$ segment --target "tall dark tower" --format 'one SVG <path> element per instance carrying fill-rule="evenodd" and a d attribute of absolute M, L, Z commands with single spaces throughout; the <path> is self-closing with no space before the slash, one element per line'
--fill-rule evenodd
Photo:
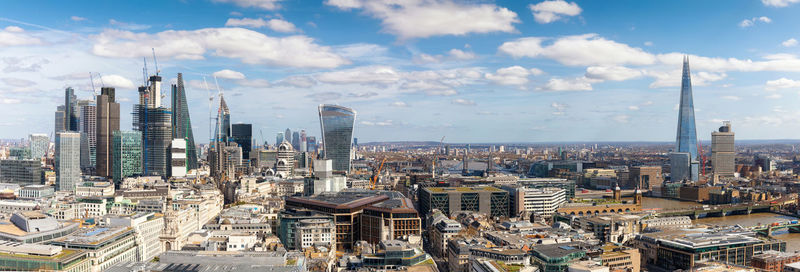
<path fill-rule="evenodd" d="M 198 166 L 196 149 L 190 117 L 184 84 L 181 73 L 178 73 L 177 84 L 173 84 L 171 96 L 172 102 L 172 123 L 173 139 L 185 139 L 187 144 L 186 150 L 187 154 L 187 170 L 196 169 Z"/>
<path fill-rule="evenodd" d="M 113 153 L 112 143 L 114 131 L 120 131 L 120 104 L 115 102 L 115 89 L 111 87 L 102 87 L 101 94 L 97 96 L 96 131 L 96 171 L 97 175 L 109 178 L 113 176 L 113 169 L 112 165 Z"/>
<path fill-rule="evenodd" d="M 74 89 L 68 86 L 65 90 L 64 119 L 65 117 L 64 126 L 64 131 L 79 131 L 79 122 L 77 110 L 77 98 L 74 93 Z"/>
<path fill-rule="evenodd" d="M 232 140 L 240 146 L 242 150 L 242 158 L 246 160 L 250 159 L 250 152 L 252 148 L 252 124 L 243 124 L 232 124 Z"/>

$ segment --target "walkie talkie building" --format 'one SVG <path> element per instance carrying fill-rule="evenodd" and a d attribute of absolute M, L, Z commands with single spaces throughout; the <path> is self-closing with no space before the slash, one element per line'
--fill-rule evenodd
<path fill-rule="evenodd" d="M 319 106 L 319 112 L 321 129 L 323 146 L 323 154 L 324 158 L 332 160 L 333 166 L 333 170 L 339 172 L 348 172 L 350 168 L 351 148 L 354 124 L 356 115 L 356 111 L 346 107 L 335 105 L 329 105 L 325 104 Z"/>

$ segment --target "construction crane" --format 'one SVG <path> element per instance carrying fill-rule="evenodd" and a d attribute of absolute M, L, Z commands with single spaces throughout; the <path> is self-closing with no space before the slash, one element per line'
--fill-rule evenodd
<path fill-rule="evenodd" d="M 445 138 L 445 136 L 443 136 L 440 141 L 439 150 L 440 153 L 443 153 L 443 142 Z"/>
<path fill-rule="evenodd" d="M 370 190 L 375 190 L 377 181 L 380 174 L 385 163 L 387 159 L 385 157 L 381 162 L 379 167 L 378 169 L 371 178 L 370 181 Z"/>
<path fill-rule="evenodd" d="M 704 151 L 703 153 L 702 145 L 699 141 L 697 144 L 697 147 L 701 158 L 701 162 L 702 176 L 705 177 L 706 173 L 706 166 L 705 168 L 706 158 Z"/>

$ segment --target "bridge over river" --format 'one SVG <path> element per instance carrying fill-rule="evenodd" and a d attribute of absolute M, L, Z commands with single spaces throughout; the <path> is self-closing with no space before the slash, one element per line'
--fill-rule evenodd
<path fill-rule="evenodd" d="M 726 204 L 718 205 L 708 205 L 671 209 L 657 210 L 656 212 L 659 217 L 682 216 L 689 216 L 692 220 L 704 217 L 720 217 L 730 215 L 747 214 L 763 212 L 775 212 L 780 211 L 783 205 L 796 203 L 797 199 L 782 198 L 777 200 L 757 202 L 753 203 Z"/>

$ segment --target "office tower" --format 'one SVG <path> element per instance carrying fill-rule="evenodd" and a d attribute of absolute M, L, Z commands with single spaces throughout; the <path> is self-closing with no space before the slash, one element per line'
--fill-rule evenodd
<path fill-rule="evenodd" d="M 97 120 L 96 118 L 97 108 L 93 100 L 78 100 L 77 104 L 79 120 L 78 122 L 79 131 L 82 137 L 81 144 L 81 169 L 90 169 L 95 167 L 96 159 L 96 128 Z"/>
<path fill-rule="evenodd" d="M 39 160 L 47 154 L 49 147 L 50 142 L 48 134 L 31 134 L 29 136 L 30 146 L 30 150 L 31 158 Z"/>
<path fill-rule="evenodd" d="M 353 145 L 356 147 L 358 147 L 358 138 L 353 138 Z"/>
<path fill-rule="evenodd" d="M 172 141 L 171 120 L 172 112 L 166 108 L 147 108 L 147 122 L 143 133 L 144 155 L 144 174 L 148 176 L 156 176 L 169 177 L 170 145 Z"/>
<path fill-rule="evenodd" d="M 285 141 L 289 142 L 291 145 L 292 137 L 292 131 L 288 128 L 287 128 L 284 133 L 284 137 Z M 281 143 L 276 143 L 276 146 L 280 144 Z"/>
<path fill-rule="evenodd" d="M 170 167 L 171 167 L 170 176 L 173 177 L 185 177 L 187 172 L 187 155 L 186 140 L 180 138 L 172 139 L 170 152 L 171 156 Z"/>
<path fill-rule="evenodd" d="M 308 151 L 307 144 L 307 137 L 306 132 L 305 130 L 301 130 L 300 135 L 300 149 L 299 147 L 300 152 L 306 152 Z"/>
<path fill-rule="evenodd" d="M 55 145 L 56 145 L 55 152 L 56 191 L 74 191 L 75 185 L 79 183 L 81 178 L 80 163 L 80 144 L 81 140 L 80 133 L 76 132 L 60 132 L 56 134 Z"/>
<path fill-rule="evenodd" d="M 307 151 L 310 152 L 316 153 L 318 151 L 317 148 L 317 144 L 316 137 L 314 136 L 308 136 L 307 139 Z"/>
<path fill-rule="evenodd" d="M 250 160 L 250 153 L 252 149 L 252 124 L 243 124 L 233 124 L 231 128 L 232 132 L 232 141 L 236 143 L 241 147 L 242 151 L 242 156 L 244 160 Z"/>
<path fill-rule="evenodd" d="M 731 128 L 731 123 L 726 121 L 719 129 L 718 132 L 712 132 L 712 144 L 711 157 L 714 175 L 731 177 L 734 176 L 735 170 L 735 160 L 734 137 L 734 133 Z"/>
<path fill-rule="evenodd" d="M 671 171 L 681 173 L 681 175 L 672 174 L 672 180 L 676 181 L 686 179 L 694 181 L 698 180 L 699 163 L 697 160 L 698 155 L 697 150 L 697 144 L 695 120 L 693 102 L 691 80 L 688 58 L 688 56 L 684 56 L 683 67 L 680 98 L 678 126 L 677 131 L 675 152 L 689 154 L 689 161 L 685 164 L 683 156 L 676 162 L 670 162 L 671 166 Z"/>
<path fill-rule="evenodd" d="M 339 172 L 348 172 L 350 167 L 351 147 L 355 117 L 357 112 L 349 108 L 336 105 L 319 105 L 319 111 L 324 158 L 329 159 L 333 161 L 333 170 Z"/>
<path fill-rule="evenodd" d="M 286 178 L 292 175 L 294 167 L 294 151 L 292 147 L 288 142 L 285 141 L 278 145 L 277 152 L 276 171 L 276 175 L 282 178 Z"/>
<path fill-rule="evenodd" d="M 181 73 L 178 73 L 177 84 L 172 84 L 172 94 L 171 92 L 172 105 L 173 139 L 177 139 L 180 138 L 186 140 L 186 166 L 187 170 L 196 169 L 198 168 L 196 145 L 193 137 L 193 133 L 184 84 Z"/>
<path fill-rule="evenodd" d="M 61 106 L 58 106 L 56 111 L 55 113 L 54 132 L 60 132 L 65 130 L 65 108 L 63 105 L 59 105 Z"/>
<path fill-rule="evenodd" d="M 161 76 L 155 75 L 149 78 L 148 86 L 139 87 L 139 104 L 134 105 L 133 120 L 135 130 L 142 132 L 143 160 L 143 174 L 147 176 L 158 176 L 167 177 L 169 173 L 169 159 L 170 161 L 169 149 L 172 139 L 172 113 L 170 109 L 161 106 L 161 93 L 160 89 L 161 81 Z"/>
<path fill-rule="evenodd" d="M 78 121 L 77 104 L 77 98 L 74 94 L 74 89 L 68 86 L 65 90 L 65 94 L 64 115 L 65 119 L 64 124 L 64 130 L 69 131 L 79 131 L 78 125 L 79 119 Z"/>
<path fill-rule="evenodd" d="M 5 160 L 0 160 L 0 182 L 18 184 L 22 186 L 37 184 L 42 184 L 42 170 L 41 161 L 38 159 L 7 159 Z"/>
<path fill-rule="evenodd" d="M 231 137 L 230 111 L 222 95 L 220 95 L 220 105 L 218 111 L 218 113 L 215 130 L 215 137 L 216 141 L 221 142 L 229 142 Z"/>
<path fill-rule="evenodd" d="M 283 132 L 278 132 L 276 135 L 276 140 L 275 145 L 277 146 L 282 142 L 284 141 L 284 136 Z"/>
<path fill-rule="evenodd" d="M 115 89 L 112 87 L 102 87 L 101 94 L 97 96 L 97 101 L 96 136 L 97 140 L 96 155 L 96 175 L 109 178 L 113 176 L 112 162 L 113 156 L 112 139 L 114 131 L 120 131 L 120 104 L 115 101 Z"/>
<path fill-rule="evenodd" d="M 112 164 L 112 177 L 115 185 L 119 186 L 124 178 L 142 174 L 142 134 L 138 131 L 121 131 L 117 130 L 112 133 Z"/>
<path fill-rule="evenodd" d="M 299 132 L 295 131 L 294 133 L 293 131 L 291 143 L 293 148 L 296 150 L 300 150 L 299 146 L 300 144 L 300 137 Z"/>

